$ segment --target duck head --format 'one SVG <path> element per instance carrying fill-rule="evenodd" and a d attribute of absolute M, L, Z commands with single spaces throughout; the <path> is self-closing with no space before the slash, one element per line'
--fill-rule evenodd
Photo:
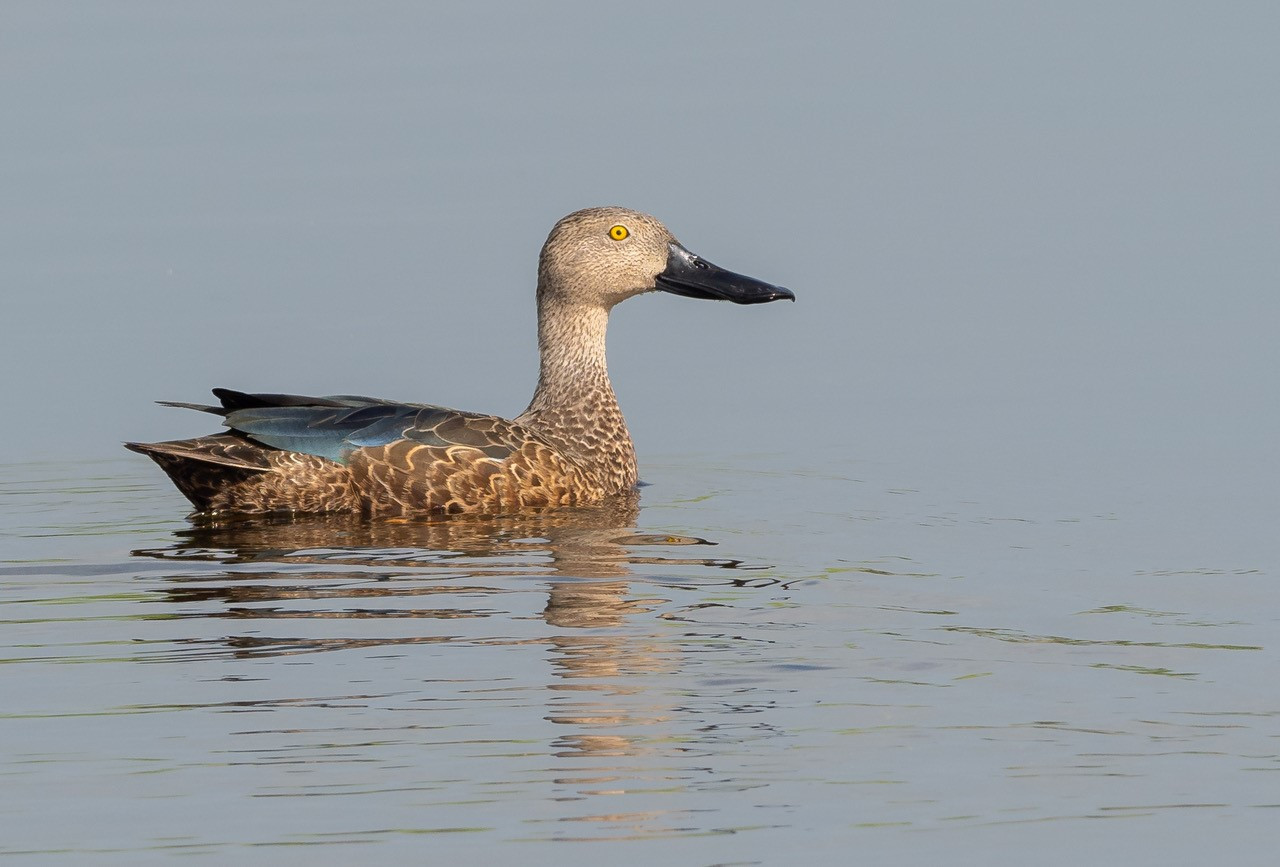
<path fill-rule="evenodd" d="M 750 304 L 796 298 L 790 290 L 718 267 L 683 247 L 662 223 L 647 214 L 619 207 L 582 209 L 563 218 L 553 227 L 540 256 L 538 293 L 540 301 L 553 301 L 609 308 L 627 298 L 650 291 L 663 291 L 688 297 Z"/>

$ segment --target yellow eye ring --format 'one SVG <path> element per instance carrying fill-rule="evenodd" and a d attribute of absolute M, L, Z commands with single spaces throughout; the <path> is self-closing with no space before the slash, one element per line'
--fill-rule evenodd
<path fill-rule="evenodd" d="M 618 224 L 620 225 L 614 225 L 609 231 L 609 235 L 613 240 L 618 241 L 626 239 L 629 235 L 629 231 L 625 226 Z"/>

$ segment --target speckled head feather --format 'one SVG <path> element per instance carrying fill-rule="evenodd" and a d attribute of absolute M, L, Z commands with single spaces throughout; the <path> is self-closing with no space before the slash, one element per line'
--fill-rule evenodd
<path fill-rule="evenodd" d="M 552 303 L 597 306 L 607 310 L 629 297 L 656 289 L 656 278 L 667 266 L 669 245 L 676 240 L 663 224 L 649 215 L 619 207 L 599 207 L 577 211 L 561 219 L 554 227 L 543 246 L 539 261 L 538 297 L 540 305 Z"/>
<path fill-rule="evenodd" d="M 793 298 L 791 291 L 721 269 L 685 249 L 656 218 L 623 207 L 578 210 L 558 222 L 545 242 L 539 261 L 537 296 L 540 367 L 538 385 L 526 411 L 513 420 L 438 407 L 351 396 L 316 398 L 214 389 L 220 406 L 179 405 L 221 415 L 229 432 L 189 440 L 125 445 L 154 459 L 201 513 L 312 512 L 355 512 L 371 516 L 463 512 L 501 514 L 601 502 L 633 489 L 637 481 L 635 450 L 606 371 L 605 340 L 609 311 L 620 301 L 653 290 L 746 304 Z"/>

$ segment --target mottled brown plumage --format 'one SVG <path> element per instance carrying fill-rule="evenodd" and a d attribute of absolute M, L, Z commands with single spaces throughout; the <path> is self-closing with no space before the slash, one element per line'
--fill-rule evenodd
<path fill-rule="evenodd" d="M 621 208 L 594 208 L 573 213 L 556 224 L 541 252 L 538 276 L 539 383 L 527 410 L 514 420 L 423 405 L 354 397 L 311 398 L 291 395 L 249 394 L 215 388 L 221 407 L 176 404 L 224 416 L 229 432 L 180 441 L 125 444 L 153 458 L 200 513 L 351 512 L 373 516 L 463 512 L 501 514 L 599 502 L 634 488 L 638 480 L 635 451 L 609 379 L 605 358 L 605 336 L 609 312 L 619 301 L 655 289 L 693 297 L 756 303 L 793 297 L 789 291 L 717 268 L 683 248 L 663 225 L 650 216 Z"/>

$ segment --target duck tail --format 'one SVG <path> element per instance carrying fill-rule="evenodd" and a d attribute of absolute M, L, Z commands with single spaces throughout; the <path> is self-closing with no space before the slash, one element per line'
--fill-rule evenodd
<path fill-rule="evenodd" d="M 124 448 L 150 457 L 169 477 L 181 493 L 200 511 L 212 509 L 220 492 L 240 485 L 273 469 L 266 454 L 269 450 L 234 434 L 218 434 L 191 439 L 153 443 L 125 442 Z"/>

